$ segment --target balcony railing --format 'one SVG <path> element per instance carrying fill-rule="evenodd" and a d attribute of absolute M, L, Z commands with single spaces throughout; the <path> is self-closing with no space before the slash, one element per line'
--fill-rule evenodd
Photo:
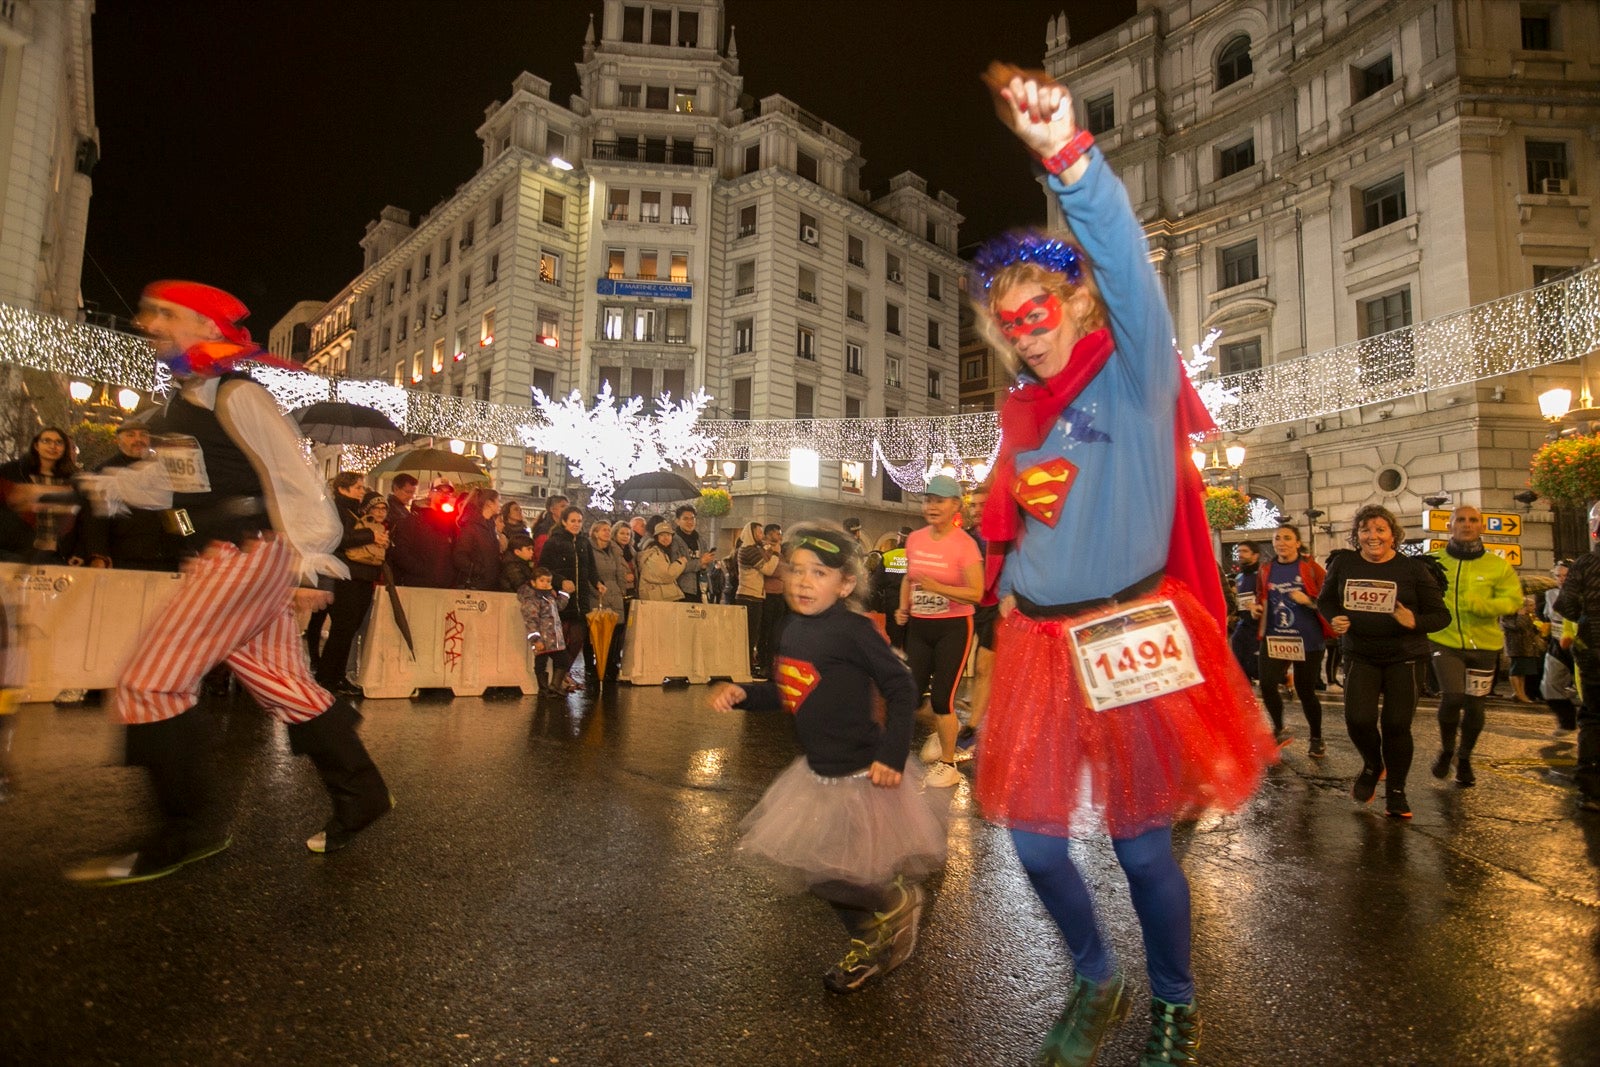
<path fill-rule="evenodd" d="M 691 145 L 672 145 L 624 140 L 608 141 L 594 141 L 592 148 L 591 158 L 602 161 L 664 163 L 700 167 L 711 167 L 715 161 L 713 149 L 695 147 Z"/>

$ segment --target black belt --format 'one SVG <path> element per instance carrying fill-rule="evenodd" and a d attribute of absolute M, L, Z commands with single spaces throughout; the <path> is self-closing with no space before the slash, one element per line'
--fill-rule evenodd
<path fill-rule="evenodd" d="M 1107 597 L 1090 599 L 1064 604 L 1045 605 L 1036 603 L 1019 594 L 1014 594 L 1019 609 L 1028 617 L 1037 619 L 1074 616 L 1114 606 L 1122 602 L 1139 598 L 1155 590 L 1164 578 L 1164 570 L 1159 570 Z"/>

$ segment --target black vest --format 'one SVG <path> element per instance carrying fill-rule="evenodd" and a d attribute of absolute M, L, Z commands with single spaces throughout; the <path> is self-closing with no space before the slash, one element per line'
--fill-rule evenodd
<path fill-rule="evenodd" d="M 211 540 L 234 540 L 270 527 L 261 481 L 245 452 L 231 439 L 214 412 L 192 403 L 178 393 L 170 399 L 163 413 L 152 420 L 151 432 L 158 435 L 179 434 L 194 438 L 202 454 L 210 487 L 208 492 L 174 492 L 173 508 L 186 510 L 195 530 L 186 545 L 201 548 Z M 220 382 L 249 378 L 240 372 L 224 375 Z"/>

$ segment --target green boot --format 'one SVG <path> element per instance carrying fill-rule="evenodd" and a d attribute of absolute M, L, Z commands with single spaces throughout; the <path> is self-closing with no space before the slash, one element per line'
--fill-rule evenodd
<path fill-rule="evenodd" d="M 1123 977 L 1119 973 L 1102 984 L 1080 977 L 1075 982 L 1065 1008 L 1048 1035 L 1034 1062 L 1037 1067 L 1094 1067 L 1103 1043 L 1112 1028 L 1128 1017 L 1129 1005 Z"/>
<path fill-rule="evenodd" d="M 1187 1005 L 1174 1004 L 1153 997 L 1151 1034 L 1138 1067 L 1160 1067 L 1164 1065 L 1197 1065 L 1201 1025 L 1197 1009 L 1192 1003 Z"/>

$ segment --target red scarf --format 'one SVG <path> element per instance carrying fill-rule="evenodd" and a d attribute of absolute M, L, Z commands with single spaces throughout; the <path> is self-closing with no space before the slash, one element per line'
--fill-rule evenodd
<path fill-rule="evenodd" d="M 1075 345 L 1065 369 L 1045 383 L 1029 382 L 1012 388 L 1000 413 L 1001 442 L 979 530 L 987 543 L 984 604 L 997 602 L 997 586 L 1005 554 L 1023 532 L 1022 514 L 1012 494 L 1018 453 L 1039 449 L 1062 413 L 1105 366 L 1114 347 L 1109 330 L 1101 329 L 1084 336 Z M 1174 514 L 1165 571 L 1182 582 L 1219 621 L 1227 615 L 1203 504 L 1203 483 L 1188 454 L 1190 435 L 1214 430 L 1214 422 L 1182 368 L 1174 419 L 1176 490 Z"/>

